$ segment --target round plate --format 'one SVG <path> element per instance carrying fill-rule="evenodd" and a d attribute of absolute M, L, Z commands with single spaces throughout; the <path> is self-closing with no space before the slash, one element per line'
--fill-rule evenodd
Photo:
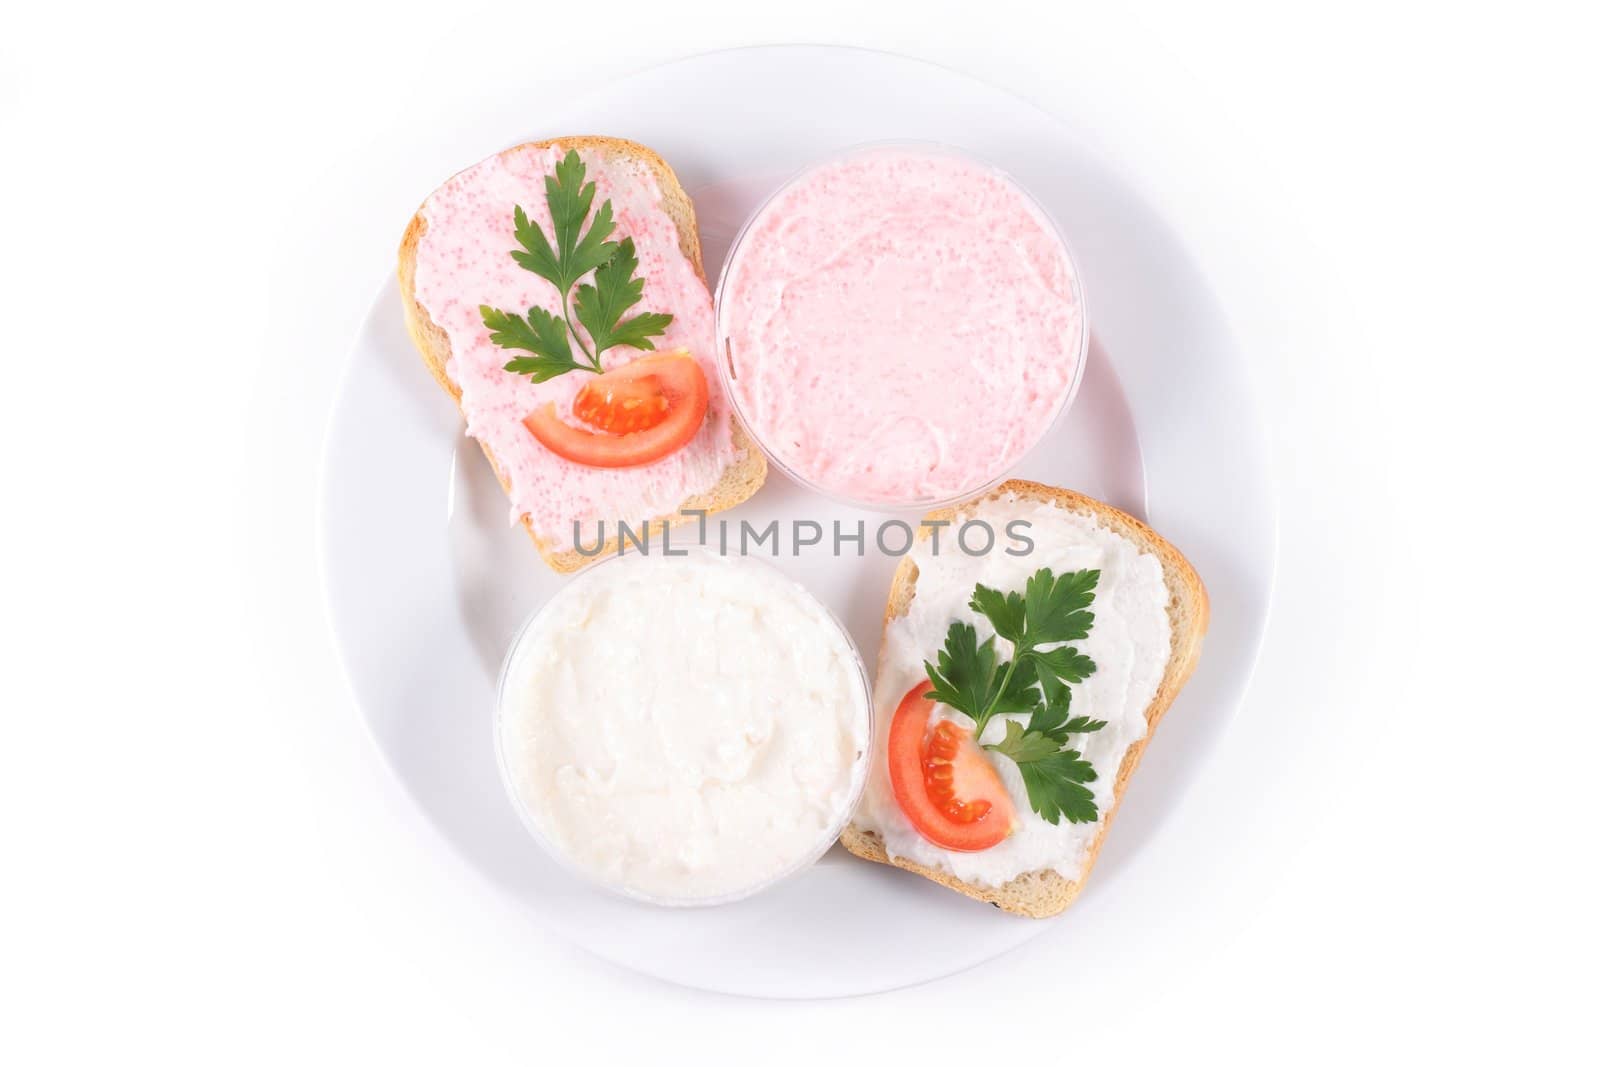
<path fill-rule="evenodd" d="M 321 522 L 323 570 L 332 625 L 351 683 L 380 750 L 426 815 L 466 862 L 522 904 L 528 915 L 608 960 L 664 979 L 716 991 L 774 997 L 842 996 L 903 986 L 960 971 L 1051 930 L 1071 941 L 1074 955 L 1112 952 L 1119 886 L 1127 879 L 1170 879 L 1152 838 L 1199 770 L 1245 689 L 1265 624 L 1276 550 L 1262 436 L 1241 361 L 1205 280 L 1165 222 L 1051 116 L 999 90 L 935 66 L 879 53 L 837 48 L 783 47 L 719 52 L 648 70 L 572 103 L 465 116 L 484 130 L 479 154 L 440 162 L 439 178 L 520 140 L 596 132 L 639 140 L 662 152 L 696 202 L 711 279 L 745 217 L 786 175 L 815 158 L 862 141 L 917 138 L 952 144 L 991 160 L 1023 182 L 1060 221 L 1080 262 L 1092 330 L 1087 376 L 1074 406 L 1014 475 L 1077 489 L 1144 517 L 1189 556 L 1209 587 L 1213 616 L 1200 667 L 1148 750 L 1082 898 L 1060 919 L 1042 922 L 1008 916 L 894 868 L 857 861 L 835 847 L 814 867 L 758 897 L 716 909 L 660 910 L 597 892 L 558 869 L 523 831 L 496 774 L 492 726 L 495 674 L 518 622 L 561 585 L 508 517 L 508 507 L 477 445 L 464 437 L 457 409 L 429 376 L 405 334 L 395 282 L 383 287 L 357 340 L 327 440 Z M 892 559 L 878 553 L 869 540 L 864 559 L 809 551 L 773 561 L 810 587 L 850 628 L 869 664 L 875 662 Z M 805 492 L 774 471 L 762 491 L 723 518 L 762 526 L 773 520 L 879 520 Z"/>

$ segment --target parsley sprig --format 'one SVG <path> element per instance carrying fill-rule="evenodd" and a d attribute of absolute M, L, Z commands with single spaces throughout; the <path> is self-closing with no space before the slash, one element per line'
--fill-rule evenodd
<path fill-rule="evenodd" d="M 624 321 L 622 316 L 641 301 L 645 280 L 634 276 L 639 264 L 632 237 L 616 242 L 609 240 L 615 228 L 610 200 L 603 201 L 585 231 L 596 190 L 595 182 L 585 182 L 586 167 L 575 150 L 570 150 L 544 182 L 555 238 L 554 245 L 519 205 L 514 210 L 514 235 L 521 248 L 509 253 L 520 266 L 555 285 L 561 297 L 561 318 L 538 306 L 530 307 L 525 316 L 481 304 L 480 315 L 494 345 L 532 353 L 510 359 L 503 368 L 542 382 L 574 370 L 604 373 L 598 356 L 609 348 L 623 346 L 653 351 L 651 338 L 663 334 L 673 315 L 646 311 Z M 593 281 L 579 286 L 573 299 L 572 287 L 592 271 Z M 589 336 L 589 345 L 573 321 L 573 313 Z M 573 353 L 574 342 L 582 359 Z"/>
<path fill-rule="evenodd" d="M 952 622 L 936 664 L 924 663 L 932 688 L 927 697 L 965 714 L 974 721 L 973 736 L 979 739 L 993 716 L 1028 715 L 1026 725 L 1008 718 L 1003 739 L 983 747 L 1011 758 L 1019 767 L 1031 807 L 1049 823 L 1096 821 L 1099 812 L 1088 783 L 1097 779 L 1095 770 L 1069 743 L 1072 735 L 1099 731 L 1106 722 L 1071 714 L 1071 685 L 1081 682 L 1096 670 L 1092 660 L 1069 644 L 1087 637 L 1095 617 L 1090 609 L 1101 572 L 1087 569 L 1058 575 L 1043 567 L 1027 580 L 1024 591 L 1004 593 L 978 583 L 968 606 L 988 620 L 996 634 L 980 643 L 974 626 L 960 621 Z M 1002 661 L 996 649 L 996 637 L 1012 645 L 1011 659 Z"/>

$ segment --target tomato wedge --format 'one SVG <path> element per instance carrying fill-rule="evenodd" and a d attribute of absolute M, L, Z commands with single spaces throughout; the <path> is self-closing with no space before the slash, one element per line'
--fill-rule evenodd
<path fill-rule="evenodd" d="M 696 360 L 684 349 L 644 357 L 600 375 L 584 386 L 574 399 L 573 415 L 594 430 L 569 424 L 557 415 L 554 404 L 547 404 L 526 417 L 522 422 L 541 444 L 564 459 L 588 466 L 608 468 L 633 467 L 652 463 L 680 449 L 696 435 L 706 415 L 710 398 L 706 379 Z"/>
<path fill-rule="evenodd" d="M 988 849 L 1004 840 L 1015 829 L 1016 809 L 999 775 L 967 729 L 945 719 L 930 731 L 934 702 L 924 697 L 933 687 L 927 680 L 911 689 L 902 700 L 891 723 L 887 745 L 888 767 L 893 794 L 900 808 L 919 834 L 934 844 L 953 851 L 973 852 Z"/>

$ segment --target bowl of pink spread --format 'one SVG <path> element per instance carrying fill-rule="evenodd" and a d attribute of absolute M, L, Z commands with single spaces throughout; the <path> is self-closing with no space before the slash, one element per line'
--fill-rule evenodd
<path fill-rule="evenodd" d="M 1045 211 L 1015 180 L 988 163 L 946 146 L 890 142 L 851 149 L 802 169 L 757 209 L 730 249 L 716 295 L 718 370 L 739 417 L 775 465 L 801 484 L 835 498 L 877 508 L 934 507 L 963 499 L 995 485 L 1038 443 L 1070 403 L 1083 373 L 1088 333 L 1080 278 L 1066 242 Z"/>

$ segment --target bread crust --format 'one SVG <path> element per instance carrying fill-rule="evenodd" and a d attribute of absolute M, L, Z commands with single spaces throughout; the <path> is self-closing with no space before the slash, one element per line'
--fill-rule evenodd
<path fill-rule="evenodd" d="M 693 204 L 668 164 L 651 148 L 627 140 L 598 136 L 573 136 L 528 142 L 503 151 L 502 156 L 558 145 L 590 156 L 618 155 L 651 168 L 662 194 L 662 206 L 677 226 L 680 250 L 691 262 L 704 284 L 706 280 Z M 406 229 L 398 253 L 398 273 L 406 328 L 432 377 L 461 406 L 461 391 L 444 369 L 452 353 L 448 335 L 428 315 L 415 296 L 416 254 L 427 225 L 420 206 Z M 672 514 L 649 518 L 644 525 L 651 535 L 659 536 L 664 529 L 696 520 L 688 511 L 712 513 L 726 510 L 751 497 L 764 482 L 767 469 L 765 457 L 754 445 L 736 415 L 729 410 L 734 445 L 740 454 L 708 492 L 686 498 Z M 608 538 L 598 552 L 584 555 L 571 548 L 561 550 L 555 542 L 540 538 L 525 515 L 520 522 L 547 565 L 558 572 L 569 573 L 617 549 L 617 537 Z M 509 495 L 509 483 L 488 445 L 479 443 L 504 491 Z"/>
<path fill-rule="evenodd" d="M 1051 870 L 1028 872 L 997 887 L 979 886 L 901 857 L 890 857 L 879 834 L 850 824 L 839 839 L 846 849 L 862 859 L 894 865 L 1011 913 L 1032 918 L 1046 918 L 1059 914 L 1077 897 L 1096 860 L 1102 844 L 1118 810 L 1125 789 L 1154 731 L 1196 666 L 1209 617 L 1209 599 L 1199 575 L 1178 550 L 1141 521 L 1113 507 L 1073 491 L 1020 480 L 1010 480 L 974 501 L 928 513 L 925 521 L 954 520 L 995 498 L 1010 495 L 1089 515 L 1159 558 L 1169 595 L 1167 609 L 1172 632 L 1171 655 L 1156 694 L 1144 712 L 1148 725 L 1145 737 L 1131 745 L 1121 763 L 1114 784 L 1114 798 L 1091 843 L 1079 879 L 1070 880 Z M 909 555 L 902 559 L 892 580 L 883 626 L 906 614 L 915 595 L 918 568 Z M 930 526 L 919 527 L 918 539 L 927 537 Z"/>

